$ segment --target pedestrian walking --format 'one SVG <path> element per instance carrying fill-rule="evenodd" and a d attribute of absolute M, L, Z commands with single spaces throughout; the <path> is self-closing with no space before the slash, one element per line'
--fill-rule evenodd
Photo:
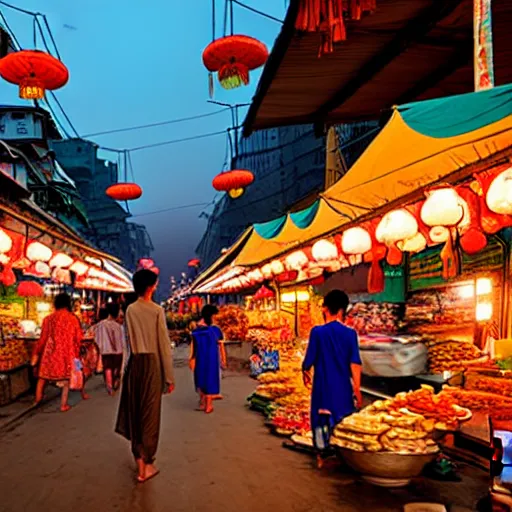
<path fill-rule="evenodd" d="M 132 453 L 136 461 L 138 482 L 143 483 L 157 475 L 159 471 L 154 464 L 159 439 L 161 410 L 161 394 L 170 393 L 174 390 L 173 360 L 170 341 L 163 308 L 153 302 L 152 298 L 157 286 L 158 276 L 150 270 L 143 269 L 136 272 L 133 277 L 133 286 L 139 298 L 126 309 L 126 332 L 130 350 L 130 357 L 124 377 L 116 427 L 116 432 L 131 442 Z"/>
<path fill-rule="evenodd" d="M 40 404 L 43 399 L 45 386 L 49 382 L 55 382 L 61 389 L 61 402 L 60 411 L 65 412 L 72 408 L 68 403 L 68 399 L 71 379 L 78 380 L 82 379 L 81 391 L 83 400 L 89 398 L 86 394 L 83 385 L 83 376 L 79 375 L 77 379 L 76 373 L 80 373 L 79 362 L 80 347 L 82 339 L 82 332 L 79 319 L 72 311 L 72 305 L 70 296 L 64 292 L 56 296 L 54 304 L 55 311 L 44 319 L 40 338 L 34 348 L 31 363 L 34 367 L 38 366 L 38 380 L 36 390 L 35 405 Z"/>
<path fill-rule="evenodd" d="M 330 439 L 333 429 L 342 419 L 355 411 L 355 405 L 361 407 L 362 397 L 360 388 L 361 372 L 361 362 L 356 331 L 343 324 L 349 301 L 348 296 L 342 290 L 333 290 L 325 296 L 323 305 L 324 325 L 315 327 L 311 330 L 309 342 L 303 364 L 303 377 L 306 387 L 312 386 L 311 411 L 311 422 L 314 444 L 317 451 L 317 461 L 319 469 L 323 466 L 325 459 L 329 456 Z M 315 373 L 311 376 L 311 368 Z"/>
<path fill-rule="evenodd" d="M 223 342 L 223 334 L 219 327 L 213 325 L 213 317 L 218 313 L 218 309 L 212 305 L 207 305 L 203 307 L 201 314 L 201 319 L 192 333 L 192 352 L 190 360 L 190 366 L 194 373 L 194 380 L 196 389 L 199 393 L 200 397 L 200 403 L 199 410 L 203 411 L 208 414 L 213 412 L 213 398 L 220 396 L 220 367 L 226 365 L 226 357 Z"/>
<path fill-rule="evenodd" d="M 100 321 L 95 328 L 95 342 L 99 348 L 103 369 L 106 388 L 108 393 L 112 396 L 117 389 L 119 388 L 125 341 L 124 331 L 123 326 L 117 322 L 120 308 L 118 304 L 112 302 L 107 304 L 106 308 L 100 310 Z"/>

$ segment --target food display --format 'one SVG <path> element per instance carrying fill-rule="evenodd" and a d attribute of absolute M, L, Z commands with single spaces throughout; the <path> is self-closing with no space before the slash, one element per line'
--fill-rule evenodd
<path fill-rule="evenodd" d="M 423 417 L 406 411 L 400 412 L 376 412 L 367 408 L 346 418 L 336 427 L 331 443 L 336 446 L 354 451 L 382 452 L 382 451 L 408 454 L 413 453 L 417 454 L 434 453 L 439 450 L 432 436 L 435 424 L 434 420 L 427 420 Z"/>
<path fill-rule="evenodd" d="M 282 314 L 276 311 L 263 311 L 255 310 L 247 312 L 249 327 L 247 335 L 247 341 L 251 341 L 255 346 L 261 350 L 270 351 L 277 350 L 281 353 L 294 349 L 294 335 L 289 320 Z"/>
<path fill-rule="evenodd" d="M 368 303 L 358 302 L 351 307 L 347 315 L 346 323 L 357 331 L 360 335 L 374 333 L 396 334 L 399 330 L 400 326 L 400 305 L 388 303 Z"/>
<path fill-rule="evenodd" d="M 269 417 L 270 424 L 275 430 L 277 434 L 289 436 L 296 434 L 305 435 L 311 431 L 309 409 L 305 409 L 299 406 L 289 405 L 277 407 L 274 411 L 272 411 Z"/>
<path fill-rule="evenodd" d="M 15 338 L 21 335 L 21 331 L 19 323 L 19 319 L 9 316 L 0 316 L 0 342 L 10 339 Z"/>
<path fill-rule="evenodd" d="M 420 415 L 426 419 L 434 421 L 434 425 L 437 430 L 457 430 L 461 422 L 471 419 L 471 412 L 463 407 L 460 407 L 456 399 L 452 396 L 443 392 L 435 395 L 433 387 L 423 385 L 421 389 L 405 393 L 398 393 L 393 399 L 384 401 L 377 401 L 368 407 L 369 412 L 376 412 L 399 413 L 405 411 L 415 414 Z"/>
<path fill-rule="evenodd" d="M 488 360 L 488 357 L 472 343 L 452 340 L 439 342 L 427 342 L 429 363 L 429 368 L 431 373 L 441 373 L 445 371 L 455 372 L 464 370 L 469 366 L 481 364 Z"/>
<path fill-rule="evenodd" d="M 4 342 L 4 344 L 0 344 L 0 371 L 8 371 L 28 363 L 29 357 L 28 351 L 23 340 L 12 339 Z"/>
<path fill-rule="evenodd" d="M 438 449 L 433 437 L 434 430 L 456 430 L 462 422 L 471 419 L 471 412 L 459 406 L 453 397 L 443 392 L 436 395 L 431 387 L 424 385 L 421 389 L 407 393 L 400 393 L 392 399 L 383 401 L 376 401 L 358 413 L 353 414 L 344 419 L 335 429 L 332 445 L 358 452 L 388 452 L 408 454 L 424 454 L 435 453 Z"/>
<path fill-rule="evenodd" d="M 508 420 L 512 418 L 512 399 L 504 396 L 486 392 L 463 389 L 458 387 L 444 386 L 443 393 L 453 398 L 459 405 L 467 408 L 474 412 L 479 412 L 488 414 L 494 419 Z"/>
<path fill-rule="evenodd" d="M 248 319 L 246 313 L 240 307 L 232 305 L 223 306 L 219 309 L 219 313 L 217 314 L 215 319 L 218 326 L 222 331 L 226 340 L 235 341 L 245 341 L 247 336 L 249 325 Z"/>
<path fill-rule="evenodd" d="M 496 372 L 495 375 L 486 375 L 485 373 L 477 372 L 469 372 L 465 374 L 464 389 L 472 391 L 481 391 L 511 398 L 512 400 L 512 372 Z"/>

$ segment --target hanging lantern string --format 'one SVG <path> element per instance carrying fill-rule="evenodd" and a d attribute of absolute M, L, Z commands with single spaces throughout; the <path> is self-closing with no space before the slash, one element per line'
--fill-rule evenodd
<path fill-rule="evenodd" d="M 212 41 L 216 40 L 215 39 L 216 31 L 216 17 L 215 0 L 212 0 Z"/>
<path fill-rule="evenodd" d="M 227 0 L 229 1 L 230 11 L 230 35 L 233 36 L 234 32 L 234 15 L 233 10 L 234 12 L 233 5 L 233 1 L 231 0 Z"/>
<path fill-rule="evenodd" d="M 282 24 L 284 23 L 284 21 L 280 19 L 261 11 L 254 8 L 241 2 L 238 0 L 231 0 L 231 2 L 249 11 L 276 22 Z"/>
<path fill-rule="evenodd" d="M 224 11 L 223 31 L 223 36 L 225 37 L 227 36 L 227 32 L 228 12 L 228 1 L 230 0 L 225 0 Z"/>
<path fill-rule="evenodd" d="M 130 151 L 127 152 L 127 157 L 128 161 L 129 169 L 132 181 L 135 182 L 135 179 L 133 166 L 132 162 L 131 155 Z"/>

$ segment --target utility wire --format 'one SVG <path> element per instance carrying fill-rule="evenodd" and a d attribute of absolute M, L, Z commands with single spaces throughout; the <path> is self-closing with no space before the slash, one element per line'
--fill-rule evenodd
<path fill-rule="evenodd" d="M 18 7 L 8 3 L 4 1 L 0 1 L 0 5 L 4 5 L 4 6 L 19 12 L 33 16 L 40 13 L 35 13 Z"/>
<path fill-rule="evenodd" d="M 167 125 L 175 124 L 188 121 L 200 119 L 212 116 L 228 111 L 229 107 L 218 110 L 217 111 L 183 118 L 174 119 L 165 121 L 136 126 L 117 129 L 110 130 L 99 132 L 86 134 L 84 137 L 96 137 L 111 134 L 138 130 Z"/>
<path fill-rule="evenodd" d="M 204 207 L 209 205 L 213 203 L 211 202 L 207 203 L 205 202 L 203 203 L 197 203 L 178 206 L 168 208 L 139 214 L 133 215 L 132 214 L 132 218 L 137 217 L 152 215 L 173 211 L 197 207 Z"/>
<path fill-rule="evenodd" d="M 264 12 L 258 10 L 237 0 L 231 0 L 231 2 L 247 10 L 266 18 L 281 24 L 285 23 L 284 22 L 284 21 L 268 14 Z"/>

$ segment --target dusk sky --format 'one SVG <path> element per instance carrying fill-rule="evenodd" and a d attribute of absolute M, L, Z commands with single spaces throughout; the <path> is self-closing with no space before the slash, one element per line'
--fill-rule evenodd
<path fill-rule="evenodd" d="M 70 70 L 70 82 L 56 94 L 80 135 L 198 115 L 222 109 L 208 103 L 208 75 L 202 63 L 202 51 L 212 38 L 210 0 L 151 0 L 89 0 L 82 2 L 63 0 L 11 0 L 17 7 L 46 14 L 64 62 Z M 155 247 L 154 257 L 162 272 L 162 284 L 167 282 L 170 275 L 179 275 L 194 252 L 206 225 L 205 219 L 198 219 L 203 208 L 199 207 L 150 215 L 141 215 L 147 212 L 196 203 L 208 203 L 216 197 L 210 181 L 221 170 L 225 155 L 226 137 L 222 135 L 214 137 L 135 152 L 132 156 L 136 180 L 143 188 L 144 196 L 130 205 L 135 220 L 147 226 Z M 229 111 L 206 118 L 162 127 L 90 138 L 99 144 L 120 149 L 129 148 L 223 130 L 231 123 Z M 271 48 L 282 25 L 235 5 L 235 33 L 243 33 L 260 39 Z M 31 17 L 0 6 L 23 48 L 33 48 L 33 23 Z M 251 73 L 251 85 L 232 91 L 224 91 L 216 81 L 214 99 L 225 102 L 246 103 L 251 101 L 260 75 L 259 71 Z M 246 0 L 246 4 L 283 20 L 286 11 L 285 0 Z M 0 80 L 1 104 L 20 104 L 17 87 Z M 224 0 L 217 0 L 217 38 L 222 34 Z M 101 153 L 103 157 L 115 159 L 111 153 Z"/>

